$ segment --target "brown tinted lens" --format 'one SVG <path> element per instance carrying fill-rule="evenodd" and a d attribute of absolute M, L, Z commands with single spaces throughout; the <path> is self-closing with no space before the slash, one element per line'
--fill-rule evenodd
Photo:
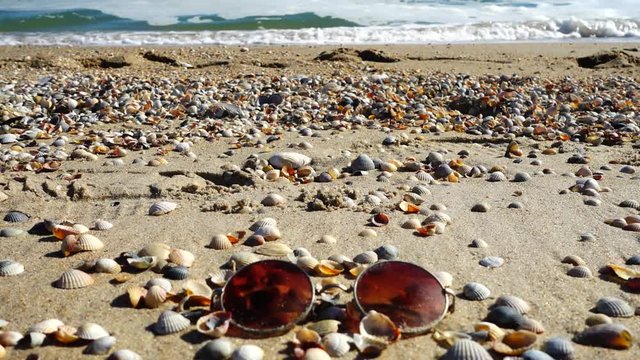
<path fill-rule="evenodd" d="M 309 311 L 314 300 L 314 290 L 310 279 L 301 269 L 292 263 L 276 260 L 265 260 L 248 265 L 237 272 L 227 283 L 224 288 L 222 298 L 222 306 L 225 311 L 231 312 L 233 322 L 239 327 L 249 331 L 266 332 L 283 330 L 293 325 L 304 318 Z"/>
<path fill-rule="evenodd" d="M 407 333 L 425 331 L 432 326 L 444 316 L 447 303 L 446 296 L 442 287 L 436 278 L 424 269 L 414 264 L 395 261 L 385 261 L 373 265 L 360 275 L 356 283 L 355 298 L 360 308 L 365 312 L 375 310 L 388 316 L 402 331 Z"/>

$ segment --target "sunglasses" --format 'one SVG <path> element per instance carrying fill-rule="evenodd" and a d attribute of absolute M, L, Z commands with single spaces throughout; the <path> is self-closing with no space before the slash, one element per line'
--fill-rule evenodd
<path fill-rule="evenodd" d="M 280 260 L 264 260 L 247 265 L 235 273 L 226 283 L 219 298 L 222 310 L 230 312 L 232 316 L 232 324 L 244 331 L 256 334 L 273 334 L 285 332 L 308 317 L 316 302 L 316 295 L 313 282 L 307 273 L 295 264 Z M 359 274 L 353 287 L 354 301 L 358 309 L 364 314 L 374 310 L 388 316 L 398 327 L 403 334 L 421 334 L 429 331 L 449 313 L 453 312 L 455 297 L 451 291 L 443 286 L 437 277 L 421 267 L 411 263 L 393 260 L 379 262 L 370 266 Z"/>

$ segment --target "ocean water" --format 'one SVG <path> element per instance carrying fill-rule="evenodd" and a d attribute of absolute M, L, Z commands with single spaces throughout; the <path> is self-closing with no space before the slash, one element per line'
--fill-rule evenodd
<path fill-rule="evenodd" d="M 37 45 L 138 45 L 273 44 L 403 44 L 553 40 L 588 38 L 606 40 L 640 40 L 640 5 L 637 0 L 515 0 L 234 0 L 0 0 L 0 45 L 32 44 Z"/>

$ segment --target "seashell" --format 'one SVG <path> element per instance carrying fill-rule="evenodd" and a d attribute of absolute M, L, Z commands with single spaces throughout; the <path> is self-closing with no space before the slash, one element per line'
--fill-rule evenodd
<path fill-rule="evenodd" d="M 421 223 L 425 224 L 437 222 L 447 224 L 445 225 L 450 225 L 452 224 L 452 220 L 450 216 L 444 213 L 440 212 L 434 212 L 426 217 L 424 221 Z"/>
<path fill-rule="evenodd" d="M 604 314 L 603 314 L 597 313 L 599 314 L 594 314 L 589 316 L 585 321 L 586 326 L 591 326 L 603 324 L 611 324 L 613 321 L 610 317 Z"/>
<path fill-rule="evenodd" d="M 481 345 L 472 340 L 468 339 L 459 339 L 450 347 L 441 359 L 442 360 L 492 360 L 493 358 Z"/>
<path fill-rule="evenodd" d="M 432 175 L 422 170 L 419 171 L 414 174 L 414 175 L 417 180 L 422 182 L 431 184 L 431 183 L 435 182 L 435 180 Z"/>
<path fill-rule="evenodd" d="M 126 349 L 120 349 L 111 354 L 107 359 L 108 360 L 142 360 L 142 357 L 136 353 L 130 350 Z"/>
<path fill-rule="evenodd" d="M 264 357 L 264 351 L 258 346 L 251 344 L 246 344 L 241 346 L 233 352 L 232 356 L 232 360 L 262 360 Z"/>
<path fill-rule="evenodd" d="M 255 253 L 266 256 L 277 257 L 281 257 L 286 256 L 293 253 L 293 251 L 288 245 L 281 243 L 274 242 L 270 242 L 263 245 L 259 247 L 255 250 Z"/>
<path fill-rule="evenodd" d="M 380 165 L 380 170 L 383 171 L 393 173 L 391 172 L 396 172 L 398 169 L 397 165 L 391 162 L 382 162 Z"/>
<path fill-rule="evenodd" d="M 631 223 L 633 224 L 628 224 L 622 227 L 623 230 L 636 232 L 640 232 L 640 223 Z"/>
<path fill-rule="evenodd" d="M 128 258 L 127 260 L 128 264 L 137 269 L 141 270 L 145 270 L 150 268 L 155 265 L 158 261 L 158 259 L 154 256 L 141 256 L 143 257 Z"/>
<path fill-rule="evenodd" d="M 146 288 L 136 286 L 131 288 L 127 289 L 127 293 L 129 301 L 133 308 L 136 308 L 144 298 L 146 296 L 147 292 Z"/>
<path fill-rule="evenodd" d="M 586 262 L 580 257 L 576 255 L 568 255 L 560 262 L 564 263 L 571 264 L 575 266 L 579 266 L 586 265 Z"/>
<path fill-rule="evenodd" d="M 321 341 L 321 336 L 316 332 L 306 327 L 304 327 L 295 332 L 294 339 L 294 343 L 296 343 L 299 347 L 306 348 L 314 346 L 319 346 Z"/>
<path fill-rule="evenodd" d="M 534 349 L 530 349 L 523 353 L 521 357 L 524 360 L 554 360 L 554 358 L 542 351 Z"/>
<path fill-rule="evenodd" d="M 232 254 L 227 263 L 227 265 L 232 267 L 233 269 L 237 270 L 247 265 L 260 260 L 260 258 L 256 254 L 249 252 L 242 251 Z"/>
<path fill-rule="evenodd" d="M 383 213 L 377 213 L 377 214 L 373 216 L 370 220 L 371 224 L 375 226 L 380 227 L 387 225 L 389 224 L 390 218 L 387 214 Z"/>
<path fill-rule="evenodd" d="M 103 327 L 95 323 L 85 323 L 77 329 L 76 335 L 81 339 L 86 340 L 95 340 L 100 338 L 105 337 L 110 335 Z"/>
<path fill-rule="evenodd" d="M 333 357 L 341 357 L 345 355 L 349 352 L 351 348 L 351 344 L 353 341 L 351 337 L 345 334 L 334 332 L 325 335 L 322 339 L 322 344 L 324 348 L 329 355 Z"/>
<path fill-rule="evenodd" d="M 179 332 L 189 327 L 191 324 L 190 320 L 178 313 L 170 310 L 167 310 L 162 312 L 157 321 L 153 326 L 153 330 L 155 334 L 160 335 L 165 335 Z"/>
<path fill-rule="evenodd" d="M 28 221 L 31 217 L 27 214 L 19 211 L 9 211 L 4 217 L 4 221 L 13 223 L 22 222 Z"/>
<path fill-rule="evenodd" d="M 568 270 L 567 275 L 574 277 L 581 278 L 590 278 L 593 276 L 591 270 L 587 267 L 583 265 L 578 265 Z"/>
<path fill-rule="evenodd" d="M 230 359 L 234 350 L 234 346 L 229 340 L 225 339 L 213 339 L 215 340 L 208 341 L 203 347 L 199 349 L 196 355 L 196 359 L 211 360 L 223 360 Z"/>
<path fill-rule="evenodd" d="M 403 201 L 416 205 L 421 205 L 424 201 L 424 200 L 421 195 L 411 192 L 409 193 L 405 193 L 403 196 Z"/>
<path fill-rule="evenodd" d="M 285 198 L 281 195 L 273 193 L 266 195 L 263 199 L 262 198 L 261 204 L 265 206 L 281 206 L 285 204 L 287 202 Z"/>
<path fill-rule="evenodd" d="M 420 227 L 421 227 L 421 223 L 419 219 L 415 218 L 412 218 L 407 220 L 402 223 L 401 227 L 405 229 L 414 229 L 414 230 Z"/>
<path fill-rule="evenodd" d="M 81 250 L 76 250 L 75 245 L 76 247 L 77 241 L 77 236 L 73 235 L 67 235 L 63 240 L 61 244 L 61 250 L 62 254 L 66 257 L 80 251 Z"/>
<path fill-rule="evenodd" d="M 150 280 L 146 283 L 144 287 L 147 289 L 152 289 L 150 288 L 154 286 L 158 286 L 160 287 L 166 292 L 167 292 L 171 291 L 172 287 L 172 285 L 170 281 L 164 278 L 155 278 Z"/>
<path fill-rule="evenodd" d="M 249 227 L 249 230 L 254 231 L 259 228 L 263 226 L 272 226 L 276 227 L 277 225 L 277 221 L 272 218 L 269 217 L 258 220 Z"/>
<path fill-rule="evenodd" d="M 48 319 L 33 325 L 26 331 L 28 332 L 41 333 L 47 335 L 51 334 L 58 330 L 61 326 L 65 326 L 63 322 L 57 319 Z"/>
<path fill-rule="evenodd" d="M 637 171 L 636 170 L 633 166 L 627 165 L 623 165 L 619 170 L 619 172 L 627 174 L 633 174 Z"/>
<path fill-rule="evenodd" d="M 372 229 L 363 229 L 358 235 L 358 236 L 368 238 L 373 238 L 377 237 L 377 233 Z"/>
<path fill-rule="evenodd" d="M 219 338 L 225 335 L 229 328 L 231 321 L 231 313 L 224 311 L 217 311 L 204 316 L 199 318 L 196 324 L 197 331 L 203 334 L 212 338 Z"/>
<path fill-rule="evenodd" d="M 484 240 L 480 239 L 475 239 L 470 243 L 469 247 L 481 248 L 485 248 L 489 246 L 488 245 Z"/>
<path fill-rule="evenodd" d="M 274 241 L 280 239 L 282 236 L 280 230 L 275 226 L 261 226 L 255 230 L 254 235 L 259 235 L 263 237 L 266 241 Z"/>
<path fill-rule="evenodd" d="M 113 224 L 107 221 L 102 219 L 99 219 L 95 221 L 93 226 L 92 228 L 99 231 L 103 231 L 110 230 L 112 227 L 113 229 Z"/>
<path fill-rule="evenodd" d="M 334 276 L 338 275 L 344 271 L 344 267 L 341 264 L 331 260 L 321 260 L 315 269 L 317 274 L 323 276 Z"/>
<path fill-rule="evenodd" d="M 115 346 L 116 342 L 116 338 L 112 336 L 106 336 L 99 338 L 90 343 L 84 351 L 84 353 L 94 355 L 102 355 L 106 354 Z"/>
<path fill-rule="evenodd" d="M 576 171 L 575 175 L 581 177 L 591 177 L 593 174 L 592 170 L 587 166 L 582 166 L 581 168 Z"/>
<path fill-rule="evenodd" d="M 436 167 L 434 172 L 433 175 L 434 175 L 436 179 L 444 179 L 448 177 L 450 175 L 454 173 L 454 170 L 447 164 L 441 164 Z"/>
<path fill-rule="evenodd" d="M 94 279 L 88 274 L 80 270 L 75 269 L 71 269 L 63 273 L 59 279 L 55 282 L 55 286 L 62 289 L 74 289 L 83 288 L 88 286 L 94 283 Z"/>
<path fill-rule="evenodd" d="M 529 304 L 524 300 L 516 296 L 512 295 L 502 295 L 496 299 L 493 306 L 506 306 L 511 308 L 517 311 L 521 314 L 525 314 L 529 313 L 531 309 Z"/>
<path fill-rule="evenodd" d="M 27 232 L 21 229 L 15 228 L 2 228 L 4 229 L 0 229 L 0 237 L 17 237 L 21 236 L 26 235 Z"/>
<path fill-rule="evenodd" d="M 213 271 L 213 272 L 209 274 L 209 278 L 208 280 L 213 284 L 220 287 L 224 286 L 229 278 L 234 274 L 234 271 L 230 270 L 222 269 L 218 269 Z"/>
<path fill-rule="evenodd" d="M 312 160 L 311 158 L 305 155 L 299 153 L 293 152 L 280 152 L 272 155 L 268 160 L 269 164 L 275 168 L 280 169 L 286 166 L 296 169 L 311 164 Z"/>
<path fill-rule="evenodd" d="M 542 350 L 546 353 L 550 355 L 553 359 L 560 360 L 571 360 L 575 358 L 575 349 L 570 341 L 561 337 L 557 336 L 549 339 L 543 344 Z"/>
<path fill-rule="evenodd" d="M 372 264 L 378 261 L 378 256 L 376 252 L 372 251 L 366 251 L 357 255 L 353 258 L 353 262 L 360 264 Z"/>
<path fill-rule="evenodd" d="M 147 245 L 141 249 L 137 254 L 142 257 L 147 256 L 152 256 L 158 259 L 168 259 L 170 251 L 171 251 L 171 247 L 165 244 L 161 243 L 153 243 Z"/>
<path fill-rule="evenodd" d="M 364 154 L 360 154 L 357 158 L 352 161 L 350 166 L 351 172 L 363 171 L 367 171 L 374 170 L 375 168 L 375 164 L 368 155 Z"/>
<path fill-rule="evenodd" d="M 20 332 L 12 331 L 0 331 L 0 346 L 9 347 L 13 347 L 17 345 L 23 337 L 23 336 Z"/>
<path fill-rule="evenodd" d="M 335 244 L 337 243 L 337 239 L 335 237 L 331 235 L 325 234 L 326 235 L 322 235 L 320 239 L 319 238 L 318 243 L 329 244 Z"/>
<path fill-rule="evenodd" d="M 584 204 L 590 206 L 600 206 L 602 203 L 602 201 L 598 199 L 593 198 L 589 198 L 584 200 Z"/>
<path fill-rule="evenodd" d="M 407 214 L 419 213 L 421 208 L 417 205 L 403 200 L 398 204 L 398 208 Z"/>
<path fill-rule="evenodd" d="M 603 297 L 597 301 L 595 311 L 612 317 L 631 317 L 635 315 L 635 309 L 629 305 L 626 301 L 615 297 Z"/>
<path fill-rule="evenodd" d="M 26 344 L 29 348 L 33 348 L 37 347 L 42 346 L 47 336 L 47 335 L 42 333 L 36 332 L 28 332 L 26 336 L 25 335 Z M 1 356 L 0 356 L 1 359 L 3 357 Z"/>
<path fill-rule="evenodd" d="M 189 268 L 179 265 L 177 266 L 168 266 L 164 271 L 164 277 L 171 280 L 183 280 L 188 278 L 189 276 Z"/>
<path fill-rule="evenodd" d="M 424 185 L 419 184 L 414 186 L 413 186 L 410 191 L 418 195 L 423 199 L 427 196 L 431 195 L 431 193 L 429 189 Z"/>
<path fill-rule="evenodd" d="M 438 272 L 434 272 L 433 274 L 440 282 L 444 288 L 447 288 L 452 286 L 453 282 L 453 276 L 449 273 L 444 271 L 440 271 Z"/>
<path fill-rule="evenodd" d="M 194 254 L 186 250 L 180 249 L 172 249 L 169 254 L 168 260 L 173 263 L 182 266 L 187 267 L 191 267 L 195 259 Z"/>
<path fill-rule="evenodd" d="M 72 225 L 72 228 L 76 229 L 79 233 L 80 234 L 84 234 L 89 232 L 91 230 L 86 226 L 82 224 L 76 223 Z"/>
<path fill-rule="evenodd" d="M 507 179 L 506 175 L 502 172 L 500 171 L 496 171 L 491 173 L 490 173 L 487 179 L 487 181 L 492 182 L 497 182 L 506 181 Z"/>
<path fill-rule="evenodd" d="M 478 203 L 474 205 L 473 206 L 471 209 L 472 212 L 486 212 L 491 209 L 491 206 L 489 204 L 485 203 Z"/>
<path fill-rule="evenodd" d="M 524 318 L 519 327 L 518 330 L 526 330 L 537 334 L 541 334 L 545 332 L 545 329 L 543 325 L 538 321 L 534 319 L 528 318 Z"/>
<path fill-rule="evenodd" d="M 479 263 L 482 266 L 490 268 L 494 268 L 501 267 L 504 263 L 505 262 L 503 258 L 495 256 L 489 256 L 480 260 Z"/>
<path fill-rule="evenodd" d="M 524 330 L 519 330 L 507 334 L 493 345 L 493 350 L 501 354 L 508 355 L 520 355 L 533 346 L 537 340 L 537 335 L 532 332 Z"/>
<path fill-rule="evenodd" d="M 632 208 L 636 210 L 640 210 L 640 202 L 639 202 L 635 200 L 625 200 L 621 202 L 620 202 L 618 206 L 620 207 L 627 208 Z"/>
<path fill-rule="evenodd" d="M 162 215 L 167 214 L 173 211 L 177 208 L 178 204 L 176 203 L 171 202 L 167 201 L 161 201 L 155 203 L 150 206 L 148 213 L 153 216 L 158 216 Z"/>
<path fill-rule="evenodd" d="M 77 341 L 79 339 L 77 335 L 76 336 L 77 330 L 74 326 L 65 325 L 60 327 L 57 331 L 53 333 L 53 337 L 59 342 L 63 344 L 70 344 Z"/>
<path fill-rule="evenodd" d="M 394 246 L 389 244 L 385 244 L 375 249 L 374 251 L 377 255 L 378 259 L 385 260 L 394 260 L 398 258 L 399 254 L 398 248 Z M 354 257 L 354 261 L 357 262 L 355 259 Z"/>
<path fill-rule="evenodd" d="M 519 172 L 515 174 L 513 180 L 515 182 L 525 182 L 531 179 L 531 175 L 529 173 L 523 172 Z"/>
<path fill-rule="evenodd" d="M 314 347 L 310 348 L 308 348 L 304 353 L 303 360 L 331 360 L 331 356 L 324 350 L 322 348 Z"/>
<path fill-rule="evenodd" d="M 594 325 L 575 335 L 573 339 L 577 343 L 590 346 L 609 348 L 621 350 L 627 349 L 632 346 L 633 338 L 630 331 L 623 324 L 600 324 L 598 325 Z"/>
<path fill-rule="evenodd" d="M 77 229 L 70 226 L 63 225 L 59 224 L 61 225 L 55 225 L 52 232 L 55 237 L 60 240 L 63 240 L 66 236 L 71 235 L 79 235 L 80 231 Z"/>
<path fill-rule="evenodd" d="M 601 188 L 599 184 L 596 179 L 590 178 L 585 179 L 587 180 L 581 181 L 580 180 L 580 179 L 576 181 L 577 185 L 581 185 L 581 189 L 584 191 L 586 189 L 592 189 L 597 191 L 601 191 Z"/>
<path fill-rule="evenodd" d="M 306 272 L 310 274 L 314 273 L 317 266 L 318 266 L 319 262 L 318 260 L 311 256 L 301 256 L 296 259 L 296 265 L 298 266 Z"/>
<path fill-rule="evenodd" d="M 490 311 L 486 318 L 483 320 L 485 321 L 493 323 L 500 327 L 505 328 L 515 329 L 519 328 L 524 318 L 518 311 L 510 307 L 506 306 L 494 306 Z"/>
<path fill-rule="evenodd" d="M 89 234 L 81 234 L 76 238 L 76 242 L 74 248 L 74 252 L 83 251 L 96 251 L 105 247 L 101 240 L 94 236 Z"/>
<path fill-rule="evenodd" d="M 118 264 L 115 260 L 107 258 L 102 258 L 97 260 L 94 267 L 94 271 L 98 273 L 103 273 L 116 274 L 120 272 L 122 267 Z"/>
<path fill-rule="evenodd" d="M 624 218 L 624 219 L 627 225 L 628 224 L 640 223 L 640 215 L 629 215 Z"/>
<path fill-rule="evenodd" d="M 490 295 L 490 291 L 485 285 L 475 282 L 471 282 L 464 285 L 463 289 L 463 293 L 466 299 L 471 300 L 478 301 L 487 299 Z"/>
<path fill-rule="evenodd" d="M 474 331 L 483 331 L 487 332 L 487 339 L 493 341 L 497 340 L 503 337 L 506 333 L 501 328 L 494 324 L 489 322 L 481 322 L 474 325 Z"/>
<path fill-rule="evenodd" d="M 9 276 L 13 276 L 18 275 L 24 272 L 24 266 L 20 263 L 16 262 L 12 260 L 0 260 L 0 277 Z"/>
<path fill-rule="evenodd" d="M 248 246 L 260 246 L 265 244 L 266 242 L 265 238 L 262 235 L 252 234 L 244 241 L 243 245 Z"/>
<path fill-rule="evenodd" d="M 372 339 L 377 342 L 388 344 L 399 339 L 400 335 L 400 329 L 386 315 L 379 313 L 374 310 L 370 310 L 361 320 L 359 326 L 359 331 L 360 335 L 367 339 Z"/>

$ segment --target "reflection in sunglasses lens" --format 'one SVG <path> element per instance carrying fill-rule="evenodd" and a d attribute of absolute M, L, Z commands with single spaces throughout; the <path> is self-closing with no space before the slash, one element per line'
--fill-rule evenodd
<path fill-rule="evenodd" d="M 426 330 L 440 320 L 444 314 L 447 303 L 444 291 L 437 279 L 423 268 L 409 263 L 393 261 L 384 261 L 376 264 L 367 269 L 357 280 L 355 297 L 357 302 L 364 312 L 374 310 L 387 315 L 404 332 L 418 332 Z"/>
<path fill-rule="evenodd" d="M 292 263 L 276 260 L 265 260 L 248 265 L 237 272 L 225 286 L 222 297 L 222 305 L 225 311 L 231 312 L 233 321 L 239 327 L 249 331 L 267 332 L 285 330 L 304 318 L 309 311 L 314 299 L 313 285 L 307 275 L 298 267 Z"/>

